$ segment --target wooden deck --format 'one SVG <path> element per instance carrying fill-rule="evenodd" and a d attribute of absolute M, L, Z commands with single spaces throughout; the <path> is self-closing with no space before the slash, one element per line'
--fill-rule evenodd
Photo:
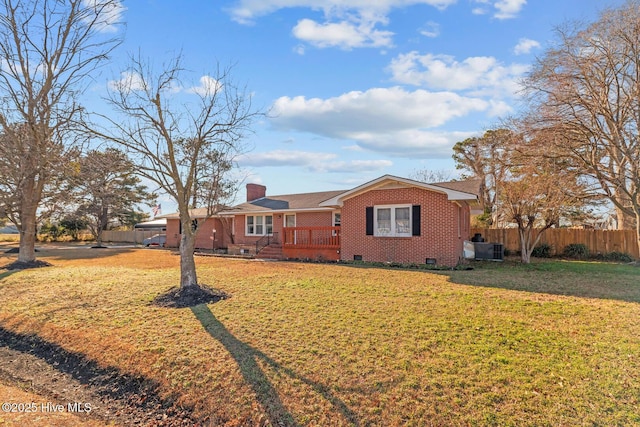
<path fill-rule="evenodd" d="M 298 259 L 305 259 L 340 260 L 340 227 L 320 227 L 284 227 L 283 232 L 282 246 L 285 258 Z"/>

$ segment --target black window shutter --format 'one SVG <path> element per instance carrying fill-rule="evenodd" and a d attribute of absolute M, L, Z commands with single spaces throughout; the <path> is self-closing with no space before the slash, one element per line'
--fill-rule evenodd
<path fill-rule="evenodd" d="M 421 206 L 419 205 L 413 205 L 412 208 L 412 235 L 415 236 L 420 236 L 421 234 Z"/>
<path fill-rule="evenodd" d="M 366 207 L 366 235 L 373 235 L 374 233 L 374 208 L 372 207 Z"/>

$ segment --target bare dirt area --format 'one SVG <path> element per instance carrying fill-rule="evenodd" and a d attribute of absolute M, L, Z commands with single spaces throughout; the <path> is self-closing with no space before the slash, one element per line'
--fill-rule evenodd
<path fill-rule="evenodd" d="M 70 353 L 54 344 L 48 343 L 35 336 L 24 336 L 0 328 L 0 382 L 9 387 L 8 391 L 18 389 L 32 398 L 27 401 L 19 401 L 19 396 L 10 396 L 2 401 L 4 405 L 0 414 L 0 419 L 21 425 L 54 425 L 55 419 L 61 419 L 61 425 L 86 425 L 161 426 L 191 426 L 199 424 L 191 418 L 189 409 L 175 407 L 171 402 L 161 400 L 155 393 L 155 385 L 148 380 L 125 375 L 114 369 L 99 367 L 95 362 L 87 360 L 81 355 Z"/>
<path fill-rule="evenodd" d="M 183 308 L 196 306 L 202 304 L 214 303 L 229 298 L 229 295 L 221 291 L 209 287 L 205 285 L 197 285 L 186 288 L 174 287 L 167 292 L 158 296 L 154 299 L 153 304 L 162 307 Z"/>
<path fill-rule="evenodd" d="M 109 424 L 83 416 L 79 416 L 67 411 L 65 407 L 63 412 L 59 412 L 60 407 L 55 407 L 50 398 L 44 397 L 24 390 L 16 386 L 8 385 L 4 384 L 2 378 L 0 378 L 0 402 L 11 405 L 9 408 L 14 409 L 14 412 L 3 411 L 0 415 L 0 425 L 4 426 L 35 427 L 43 426 L 58 427 L 102 427 L 114 424 Z"/>

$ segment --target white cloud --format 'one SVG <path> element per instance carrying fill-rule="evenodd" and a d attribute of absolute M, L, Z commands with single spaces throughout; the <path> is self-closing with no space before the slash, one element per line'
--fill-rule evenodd
<path fill-rule="evenodd" d="M 293 35 L 298 39 L 320 48 L 337 47 L 347 50 L 354 48 L 365 47 L 388 47 L 392 45 L 391 39 L 394 33 L 387 31 L 382 31 L 374 29 L 375 22 L 367 21 L 355 22 L 345 21 L 334 23 L 329 22 L 321 24 L 309 19 L 302 19 L 293 29 Z"/>
<path fill-rule="evenodd" d="M 94 22 L 93 24 L 98 31 L 105 32 L 114 32 L 118 31 L 118 25 L 124 21 L 122 16 L 126 10 L 126 9 L 119 0 L 106 2 L 103 0 L 83 0 L 83 4 L 87 9 L 91 10 L 92 16 L 86 16 L 84 20 L 88 23 Z"/>
<path fill-rule="evenodd" d="M 316 162 L 309 165 L 309 169 L 314 172 L 328 173 L 358 173 L 378 171 L 383 170 L 392 166 L 393 166 L 393 162 L 389 160 L 353 160 L 349 161 Z"/>
<path fill-rule="evenodd" d="M 366 135 L 362 135 L 358 143 L 361 146 L 366 149 L 377 152 L 382 152 L 392 156 L 416 159 L 417 158 L 449 158 L 451 155 L 451 147 L 457 142 L 465 139 L 476 134 L 476 132 L 440 132 L 417 129 L 413 129 L 398 132 L 384 133 L 370 133 Z"/>
<path fill-rule="evenodd" d="M 472 9 L 472 13 L 478 15 L 482 15 L 490 13 L 491 6 L 496 10 L 493 17 L 501 20 L 515 18 L 527 2 L 527 0 L 499 0 L 495 1 L 491 0 L 475 0 L 475 3 L 480 5 Z"/>
<path fill-rule="evenodd" d="M 472 14 L 477 15 L 483 15 L 487 13 L 487 10 L 483 8 L 479 7 L 477 7 L 472 9 Z"/>
<path fill-rule="evenodd" d="M 540 48 L 540 43 L 534 40 L 525 38 L 521 38 L 518 43 L 514 48 L 514 53 L 517 55 L 528 54 L 534 49 Z"/>
<path fill-rule="evenodd" d="M 359 147 L 369 150 L 404 157 L 449 157 L 452 144 L 459 140 L 459 134 L 432 130 L 456 118 L 477 112 L 491 113 L 496 106 L 490 102 L 478 98 L 464 97 L 451 92 L 431 92 L 420 90 L 409 92 L 399 87 L 371 89 L 365 92 L 350 92 L 337 97 L 326 99 L 295 97 L 280 97 L 273 105 L 274 118 L 273 123 L 274 127 L 281 130 L 292 130 L 311 133 L 330 138 L 354 141 Z"/>
<path fill-rule="evenodd" d="M 239 0 L 229 10 L 233 20 L 243 24 L 251 24 L 259 17 L 270 14 L 282 9 L 293 8 L 304 8 L 322 12 L 325 20 L 321 21 L 308 18 L 300 19 L 292 30 L 292 34 L 299 40 L 319 48 L 336 47 L 347 50 L 355 48 L 372 47 L 376 48 L 392 46 L 393 32 L 379 29 L 380 26 L 388 25 L 390 12 L 394 9 L 404 8 L 416 5 L 428 5 L 443 10 L 458 0 L 289 0 Z M 526 3 L 526 0 L 474 0 L 479 6 L 473 9 L 473 13 L 480 14 L 488 13 L 488 8 L 493 7 L 495 11 L 494 17 L 498 19 L 506 19 L 515 17 Z M 418 32 L 427 37 L 437 37 L 440 32 L 439 24 L 428 21 Z M 304 54 L 304 48 L 299 46 L 294 49 L 300 54 Z"/>
<path fill-rule="evenodd" d="M 272 109 L 274 116 L 273 122 L 276 127 L 283 129 L 295 129 L 335 138 L 357 139 L 361 133 L 417 128 L 431 128 L 440 126 L 454 118 L 463 116 L 472 112 L 485 110 L 490 106 L 486 101 L 476 98 L 464 97 L 451 92 L 430 92 L 423 90 L 408 92 L 399 87 L 370 89 L 364 92 L 356 91 L 346 93 L 338 97 L 326 99 L 298 97 L 282 97 L 276 100 Z"/>
<path fill-rule="evenodd" d="M 429 5 L 442 10 L 458 0 L 378 0 L 374 1 L 366 0 L 239 0 L 236 5 L 230 9 L 231 17 L 239 23 L 250 24 L 257 18 L 287 8 L 304 8 L 323 12 L 325 22 L 320 22 L 306 18 L 300 20 L 292 30 L 293 35 L 300 40 L 320 48 L 337 47 L 344 49 L 367 47 L 391 47 L 393 32 L 381 30 L 377 26 L 388 24 L 388 15 L 392 9 L 408 7 L 414 5 Z M 428 34 L 434 30 L 426 29 Z"/>
<path fill-rule="evenodd" d="M 250 153 L 240 156 L 237 160 L 240 165 L 244 167 L 249 166 L 257 167 L 270 166 L 307 166 L 319 161 L 326 161 L 334 159 L 338 156 L 332 153 L 323 153 L 288 150 L 274 150 L 274 151 L 258 153 Z"/>
<path fill-rule="evenodd" d="M 429 5 L 440 9 L 444 9 L 449 6 L 456 3 L 457 0 L 378 0 L 374 1 L 368 0 L 239 0 L 234 7 L 230 8 L 230 12 L 234 20 L 241 23 L 251 23 L 258 17 L 267 15 L 286 8 L 306 8 L 323 11 L 326 16 L 342 15 L 350 11 L 355 11 L 361 13 L 365 13 L 373 10 L 385 13 L 395 8 L 400 8 L 415 5 Z"/>
<path fill-rule="evenodd" d="M 517 15 L 527 2 L 527 0 L 500 0 L 496 2 L 495 1 L 494 6 L 497 10 L 494 17 L 498 19 L 508 19 L 516 17 Z"/>
<path fill-rule="evenodd" d="M 242 156 L 237 162 L 243 167 L 302 167 L 312 172 L 347 173 L 356 173 L 378 171 L 392 166 L 393 162 L 386 160 L 351 160 L 347 161 L 339 160 L 337 154 L 332 153 L 312 152 L 288 150 L 275 150 L 275 151 L 256 153 L 250 153 Z"/>
<path fill-rule="evenodd" d="M 121 72 L 121 76 L 120 80 L 110 80 L 108 83 L 108 87 L 112 90 L 125 93 L 133 91 L 138 91 L 145 90 L 145 84 L 143 79 L 140 74 L 126 71 L 125 72 Z"/>
<path fill-rule="evenodd" d="M 425 24 L 419 31 L 423 36 L 433 38 L 438 37 L 440 34 L 440 26 L 437 22 L 430 21 L 426 23 Z"/>
<path fill-rule="evenodd" d="M 346 151 L 355 151 L 353 152 L 363 151 L 363 148 L 360 146 L 356 144 L 354 145 L 350 145 L 341 147 L 341 149 L 345 150 Z"/>
<path fill-rule="evenodd" d="M 197 94 L 203 97 L 211 96 L 220 91 L 222 87 L 222 85 L 219 81 L 212 77 L 207 75 L 205 75 L 199 78 L 200 85 L 191 87 L 192 88 L 187 89 L 187 92 Z"/>
<path fill-rule="evenodd" d="M 414 51 L 399 55 L 391 61 L 389 68 L 393 80 L 400 83 L 422 86 L 436 90 L 465 91 L 474 96 L 484 96 L 488 95 L 497 96 L 511 96 L 519 90 L 518 82 L 528 69 L 527 65 L 517 64 L 503 65 L 495 57 L 469 57 L 460 62 L 450 55 L 438 55 L 428 54 L 422 55 Z"/>

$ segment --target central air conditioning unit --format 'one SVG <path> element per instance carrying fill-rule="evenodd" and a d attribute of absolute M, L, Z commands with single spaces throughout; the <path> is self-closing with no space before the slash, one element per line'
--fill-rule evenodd
<path fill-rule="evenodd" d="M 474 242 L 475 260 L 481 260 L 504 261 L 504 245 L 497 243 Z"/>

